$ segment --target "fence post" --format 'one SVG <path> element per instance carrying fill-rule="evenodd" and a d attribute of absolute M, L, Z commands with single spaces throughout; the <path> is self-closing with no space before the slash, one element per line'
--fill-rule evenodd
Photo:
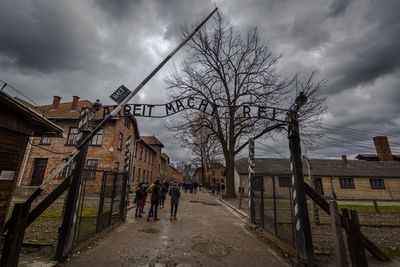
<path fill-rule="evenodd" d="M 73 175 L 65 204 L 65 208 L 63 220 L 60 230 L 56 252 L 56 260 L 61 260 L 65 256 L 72 246 L 76 220 L 77 216 L 78 208 L 78 200 L 81 187 L 84 166 L 89 144 L 87 141 L 81 148 L 79 153 L 76 158 L 75 163 L 75 167 L 73 171 Z M 90 108 L 82 108 L 79 124 L 78 128 L 79 127 L 81 138 L 79 138 L 78 143 L 85 139 L 90 134 L 90 130 L 87 129 L 90 113 Z"/>
<path fill-rule="evenodd" d="M 294 212 L 295 218 L 297 248 L 302 259 L 307 260 L 309 266 L 314 266 L 316 265 L 309 218 L 306 195 L 305 196 L 304 181 L 301 157 L 300 136 L 298 124 L 298 116 L 297 111 L 291 110 L 288 114 L 288 134 L 290 154 L 290 167 L 293 176 L 291 180 L 293 191 Z"/>
<path fill-rule="evenodd" d="M 376 200 L 373 200 L 373 204 L 376 212 L 379 213 L 380 213 L 379 207 Z"/>
<path fill-rule="evenodd" d="M 254 143 L 254 139 L 250 138 L 252 139 L 249 139 L 249 156 L 248 160 L 249 166 L 249 175 L 248 179 L 249 185 L 248 191 L 249 195 L 250 218 L 251 222 L 254 223 L 256 222 L 255 216 L 254 197 L 254 191 L 253 193 L 254 188 L 254 184 L 253 180 L 255 172 L 255 167 L 254 150 L 255 152 Z"/>
<path fill-rule="evenodd" d="M 352 210 L 350 212 L 352 217 L 350 218 L 348 209 L 342 209 L 343 222 L 345 226 L 349 249 L 351 258 L 352 266 L 357 267 L 368 266 L 362 238 L 361 237 L 361 233 L 359 227 L 358 217 L 356 211 Z"/>
<path fill-rule="evenodd" d="M 330 218 L 331 224 L 335 249 L 336 267 L 347 267 L 348 265 L 345 246 L 341 227 L 341 222 L 340 215 L 338 211 L 337 203 L 334 199 L 329 202 Z"/>
<path fill-rule="evenodd" d="M 12 223 L 8 229 L 8 233 L 6 239 L 2 252 L 0 266 L 5 266 L 9 267 L 13 266 L 17 266 L 24 236 L 26 225 L 27 225 L 30 206 L 30 203 L 16 203 L 13 210 L 12 217 Z"/>

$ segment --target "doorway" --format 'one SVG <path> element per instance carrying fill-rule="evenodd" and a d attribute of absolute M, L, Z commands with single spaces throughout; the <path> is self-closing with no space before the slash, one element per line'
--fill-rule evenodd
<path fill-rule="evenodd" d="M 36 158 L 34 164 L 34 168 L 31 181 L 31 186 L 40 186 L 42 183 L 43 179 L 47 164 L 48 159 L 40 158 Z"/>

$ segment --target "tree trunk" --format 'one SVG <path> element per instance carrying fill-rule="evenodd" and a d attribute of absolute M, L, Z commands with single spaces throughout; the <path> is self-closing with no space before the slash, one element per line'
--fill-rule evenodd
<path fill-rule="evenodd" d="M 234 160 L 234 156 L 231 155 L 230 154 L 226 160 L 226 197 L 230 198 L 234 198 L 236 197 L 234 183 L 234 168 L 235 164 Z"/>

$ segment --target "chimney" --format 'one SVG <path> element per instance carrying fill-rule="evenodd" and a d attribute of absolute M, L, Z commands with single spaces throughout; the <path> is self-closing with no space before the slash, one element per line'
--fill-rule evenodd
<path fill-rule="evenodd" d="M 348 163 L 347 156 L 346 155 L 342 155 L 342 162 L 346 164 Z"/>
<path fill-rule="evenodd" d="M 392 161 L 393 159 L 390 147 L 388 140 L 386 136 L 377 136 L 372 138 L 374 142 L 376 151 L 380 161 Z"/>
<path fill-rule="evenodd" d="M 77 96 L 73 96 L 73 102 L 72 100 L 71 110 L 76 110 L 79 99 L 79 97 Z"/>
<path fill-rule="evenodd" d="M 61 97 L 57 96 L 53 96 L 53 102 L 52 104 L 54 109 L 57 109 L 58 108 L 60 103 Z"/>

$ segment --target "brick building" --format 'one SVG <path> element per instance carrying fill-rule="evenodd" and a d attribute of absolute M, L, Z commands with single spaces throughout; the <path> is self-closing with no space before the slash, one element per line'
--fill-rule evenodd
<path fill-rule="evenodd" d="M 54 95 L 53 104 L 36 107 L 44 116 L 44 117 L 60 126 L 63 130 L 63 137 L 60 138 L 38 137 L 33 138 L 31 147 L 26 150 L 24 161 L 24 167 L 21 171 L 20 182 L 21 186 L 31 187 L 39 186 L 42 182 L 44 177 L 47 177 L 51 171 L 61 163 L 63 158 L 73 150 L 77 141 L 79 115 L 83 106 L 91 107 L 92 103 L 87 100 L 79 100 L 79 97 L 74 96 L 72 102 L 67 102 L 61 103 L 61 98 Z M 134 140 L 139 139 L 139 133 L 137 123 L 134 117 L 129 117 L 113 118 L 94 136 L 89 145 L 86 161 L 86 168 L 123 171 L 125 144 L 127 136 L 132 136 L 131 149 L 133 152 Z M 94 191 L 98 191 L 101 184 L 101 175 L 93 175 L 87 183 L 88 190 Z M 55 187 L 63 179 L 71 174 L 71 169 L 68 165 L 55 180 L 48 185 L 50 189 Z M 98 122 L 102 117 L 102 111 L 93 114 L 93 119 Z"/>
<path fill-rule="evenodd" d="M 161 151 L 164 146 L 162 142 L 154 136 L 142 136 L 141 139 L 146 143 L 155 151 L 155 155 L 153 161 L 153 176 L 150 176 L 150 177 L 149 181 L 152 181 L 156 179 L 161 179 L 161 169 L 162 153 Z"/>
<path fill-rule="evenodd" d="M 389 144 L 386 137 L 375 137 L 374 141 L 377 154 L 360 154 L 356 158 L 360 160 L 348 160 L 344 154 L 341 159 L 311 159 L 303 158 L 302 162 L 303 166 L 303 173 L 305 182 L 310 183 L 310 179 L 314 181 L 316 191 L 321 195 L 327 198 L 342 199 L 367 200 L 400 200 L 400 162 L 397 160 L 398 156 L 391 155 Z M 283 197 L 288 195 L 288 189 L 291 185 L 291 176 L 289 160 L 285 159 L 257 158 L 255 161 L 255 176 L 264 176 L 264 189 L 266 194 L 272 193 L 271 188 L 271 183 L 265 182 L 274 180 L 276 187 L 276 195 Z M 235 191 L 238 192 L 240 186 L 244 187 L 244 192 L 248 191 L 248 159 L 245 158 L 235 161 Z"/>
<path fill-rule="evenodd" d="M 136 142 L 136 150 L 134 159 L 133 176 L 133 181 L 132 185 L 135 186 L 138 182 L 147 181 L 153 181 L 153 176 L 157 160 L 156 159 L 157 155 L 157 151 L 151 146 L 146 142 L 142 138 Z"/>
<path fill-rule="evenodd" d="M 167 170 L 167 180 L 170 181 L 174 181 L 183 182 L 184 180 L 184 175 L 183 171 L 179 170 L 178 170 L 174 167 L 172 165 L 168 165 Z"/>
<path fill-rule="evenodd" d="M 208 184 L 211 185 L 217 185 L 218 183 L 222 184 L 222 183 L 226 184 L 225 170 L 225 166 L 224 166 L 216 160 L 212 160 L 210 168 L 208 170 L 208 175 L 209 179 Z M 193 179 L 199 183 L 202 184 L 202 170 L 203 169 L 199 168 L 195 171 L 194 177 Z"/>

